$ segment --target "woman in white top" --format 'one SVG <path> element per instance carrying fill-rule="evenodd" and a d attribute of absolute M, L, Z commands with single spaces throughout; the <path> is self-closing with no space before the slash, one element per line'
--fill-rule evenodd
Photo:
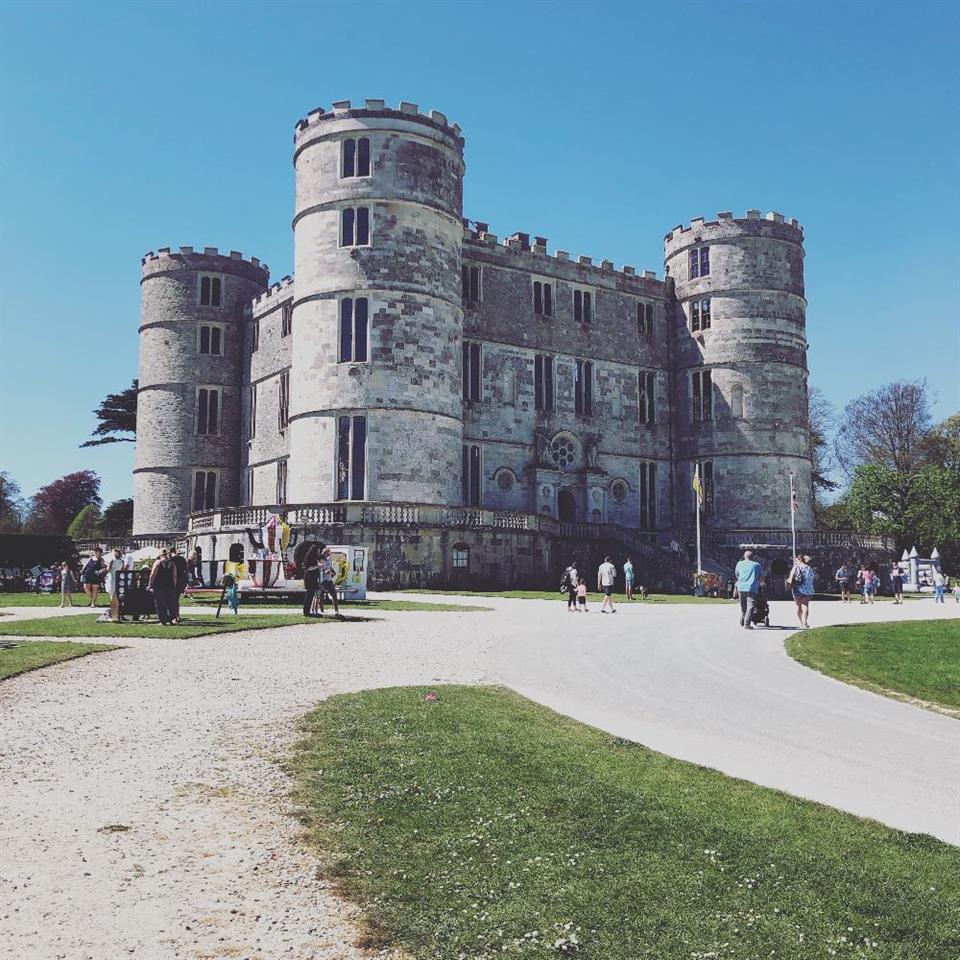
<path fill-rule="evenodd" d="M 802 628 L 808 628 L 809 604 L 814 592 L 814 573 L 813 568 L 809 566 L 810 557 L 806 555 L 797 555 L 795 562 L 788 579 L 796 605 L 798 618 Z"/>

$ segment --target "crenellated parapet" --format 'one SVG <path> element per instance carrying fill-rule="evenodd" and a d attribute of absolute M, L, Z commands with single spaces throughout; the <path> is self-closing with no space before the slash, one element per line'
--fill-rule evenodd
<path fill-rule="evenodd" d="M 787 218 L 782 213 L 771 211 L 764 214 L 758 209 L 749 209 L 743 218 L 734 217 L 733 213 L 728 211 L 719 212 L 714 220 L 707 220 L 703 217 L 692 218 L 689 224 L 681 224 L 675 227 L 665 235 L 665 244 L 668 250 L 674 249 L 679 245 L 695 242 L 705 234 L 719 238 L 736 235 L 752 235 L 786 240 L 798 243 L 803 242 L 803 225 L 795 218 Z"/>
<path fill-rule="evenodd" d="M 525 268 L 533 272 L 555 273 L 574 282 L 591 283 L 614 279 L 636 284 L 637 288 L 649 287 L 650 282 L 662 284 L 654 270 L 637 271 L 633 265 L 623 265 L 617 270 L 613 261 L 605 258 L 595 263 L 595 258 L 587 255 L 572 256 L 568 251 L 556 249 L 549 253 L 547 238 L 521 232 L 517 232 L 501 240 L 497 235 L 490 232 L 486 223 L 464 220 L 463 233 L 463 242 L 480 251 L 503 256 L 518 255 L 526 260 Z"/>
<path fill-rule="evenodd" d="M 279 304 L 292 297 L 294 289 L 294 280 L 292 276 L 286 275 L 276 282 L 252 300 L 250 304 L 253 315 L 258 316 L 273 309 Z"/>
<path fill-rule="evenodd" d="M 319 107 L 309 112 L 306 117 L 297 121 L 294 133 L 294 143 L 297 148 L 319 129 L 332 122 L 355 120 L 360 122 L 381 119 L 397 122 L 415 124 L 446 135 L 462 150 L 464 143 L 460 126 L 455 123 L 450 123 L 446 115 L 436 110 L 421 112 L 418 104 L 402 100 L 397 108 L 388 107 L 383 99 L 366 99 L 362 105 L 354 105 L 348 100 L 334 101 L 330 109 Z"/>
<path fill-rule="evenodd" d="M 169 247 L 160 247 L 156 252 L 148 251 L 141 259 L 143 278 L 156 274 L 178 270 L 193 270 L 223 273 L 241 277 L 264 286 L 269 282 L 269 267 L 256 257 L 244 258 L 242 253 L 238 251 L 221 252 L 215 247 L 196 248 L 192 246 L 181 246 L 175 250 Z"/>

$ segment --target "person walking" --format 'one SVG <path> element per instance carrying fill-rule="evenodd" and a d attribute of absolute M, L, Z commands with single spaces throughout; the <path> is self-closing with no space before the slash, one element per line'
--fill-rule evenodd
<path fill-rule="evenodd" d="M 863 572 L 863 594 L 866 601 L 871 605 L 874 603 L 874 599 L 879 583 L 879 579 L 875 570 L 871 568 L 866 568 Z"/>
<path fill-rule="evenodd" d="M 336 585 L 336 571 L 329 547 L 325 547 L 321 554 L 320 567 L 320 602 L 322 607 L 324 595 L 330 596 L 334 609 L 335 616 L 339 618 L 340 614 L 338 603 Z"/>
<path fill-rule="evenodd" d="M 850 603 L 850 588 L 849 584 L 850 578 L 849 573 L 845 564 L 841 564 L 835 575 L 835 580 L 840 590 L 841 594 L 842 602 L 846 603 Z"/>
<path fill-rule="evenodd" d="M 124 561 L 122 553 L 119 547 L 115 547 L 111 555 L 106 562 L 106 569 L 105 588 L 110 598 L 110 612 L 109 619 L 115 622 L 120 622 L 120 596 L 119 591 L 120 581 L 119 574 L 124 568 Z"/>
<path fill-rule="evenodd" d="M 565 570 L 561 582 L 561 594 L 565 593 L 567 597 L 567 605 L 568 612 L 574 612 L 577 608 L 577 590 L 579 579 L 578 572 L 574 561 Z"/>
<path fill-rule="evenodd" d="M 603 602 L 601 608 L 601 613 L 607 613 L 608 605 L 610 614 L 616 612 L 613 602 L 612 597 L 617 571 L 615 567 L 612 563 L 609 556 L 606 556 L 603 562 L 598 569 L 598 590 L 602 591 L 604 595 Z"/>
<path fill-rule="evenodd" d="M 578 612 L 588 612 L 588 604 L 587 606 L 588 595 L 587 586 L 584 578 L 580 577 L 577 582 L 576 589 L 577 606 Z"/>
<path fill-rule="evenodd" d="M 626 599 L 631 601 L 635 599 L 634 592 L 634 568 L 630 557 L 627 557 L 623 569 L 625 581 L 625 587 Z"/>
<path fill-rule="evenodd" d="M 195 546 L 191 556 L 194 562 L 195 574 L 195 584 L 200 587 L 205 587 L 205 583 L 202 566 L 202 549 L 199 544 Z"/>
<path fill-rule="evenodd" d="M 798 619 L 802 628 L 809 628 L 809 604 L 814 592 L 814 571 L 809 565 L 810 556 L 798 554 L 788 579 L 796 606 Z"/>
<path fill-rule="evenodd" d="M 177 568 L 165 547 L 152 566 L 148 582 L 148 588 L 154 595 L 155 606 L 159 622 L 163 625 L 171 625 L 173 621 L 177 590 Z"/>
<path fill-rule="evenodd" d="M 174 602 L 174 622 L 178 624 L 181 622 L 180 607 L 181 600 L 188 584 L 188 564 L 186 559 L 176 548 L 172 548 L 170 552 L 170 557 L 177 570 L 177 590 Z"/>
<path fill-rule="evenodd" d="M 62 608 L 67 606 L 72 607 L 72 593 L 76 591 L 76 583 L 74 577 L 73 571 L 68 561 L 63 561 L 60 566 L 60 586 L 61 600 L 59 606 Z"/>
<path fill-rule="evenodd" d="M 860 604 L 864 604 L 867 602 L 864 590 L 865 582 L 865 568 L 863 564 L 860 564 L 857 573 L 855 584 L 857 591 L 860 596 Z"/>
<path fill-rule="evenodd" d="M 761 565 L 753 559 L 753 551 L 748 549 L 744 551 L 743 558 L 736 564 L 735 571 L 736 584 L 735 589 L 739 598 L 741 614 L 740 619 L 740 626 L 746 629 L 753 629 L 752 616 L 760 581 L 763 571 Z"/>
<path fill-rule="evenodd" d="M 90 600 L 89 607 L 95 607 L 100 588 L 102 576 L 106 569 L 102 556 L 102 551 L 99 547 L 94 550 L 93 555 L 88 558 L 83 567 L 81 574 L 81 580 L 84 591 Z"/>
<path fill-rule="evenodd" d="M 935 602 L 943 604 L 945 602 L 944 597 L 946 585 L 944 574 L 939 570 L 934 570 L 933 575 L 933 586 Z"/>
<path fill-rule="evenodd" d="M 891 585 L 894 598 L 895 604 L 903 604 L 903 573 L 897 563 L 893 563 L 890 572 Z"/>
<path fill-rule="evenodd" d="M 313 609 L 314 599 L 320 586 L 320 559 L 318 546 L 311 546 L 307 551 L 303 559 L 305 595 L 303 606 L 303 613 L 304 617 L 316 616 Z"/>

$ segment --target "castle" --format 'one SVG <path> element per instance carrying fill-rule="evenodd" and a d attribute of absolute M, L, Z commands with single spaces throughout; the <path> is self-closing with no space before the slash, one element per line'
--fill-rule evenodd
<path fill-rule="evenodd" d="M 465 569 L 491 580 L 537 581 L 557 568 L 563 550 L 620 548 L 676 573 L 664 545 L 690 542 L 695 516 L 694 469 L 703 477 L 703 529 L 716 538 L 745 528 L 784 531 L 790 527 L 789 476 L 798 489 L 797 527 L 812 528 L 802 226 L 778 213 L 723 214 L 676 227 L 665 236 L 665 276 L 548 248 L 547 238 L 517 232 L 501 241 L 482 223 L 463 219 L 464 140 L 460 128 L 438 112 L 368 99 L 362 107 L 343 101 L 311 112 L 295 126 L 294 275 L 270 286 L 267 265 L 232 251 L 162 248 L 143 257 L 134 513 L 135 536 L 220 537 L 220 551 L 269 512 L 283 512 L 307 534 L 371 543 L 375 583 L 447 583 Z"/>

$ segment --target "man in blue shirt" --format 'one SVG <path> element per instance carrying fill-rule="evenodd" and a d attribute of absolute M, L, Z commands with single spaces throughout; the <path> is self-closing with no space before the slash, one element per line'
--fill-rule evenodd
<path fill-rule="evenodd" d="M 739 596 L 741 612 L 740 625 L 747 629 L 753 629 L 751 621 L 756 596 L 762 571 L 761 565 L 752 559 L 752 550 L 745 550 L 743 558 L 735 566 L 736 589 Z"/>

